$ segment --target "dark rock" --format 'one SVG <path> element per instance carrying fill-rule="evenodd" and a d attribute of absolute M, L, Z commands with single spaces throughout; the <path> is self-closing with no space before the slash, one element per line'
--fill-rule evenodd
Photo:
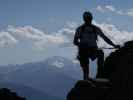
<path fill-rule="evenodd" d="M 8 89 L 7 88 L 3 88 L 1 89 L 0 90 L 0 100 L 27 100 L 23 97 L 21 97 L 16 94 L 18 93 L 12 92 Z"/>
<path fill-rule="evenodd" d="M 110 90 L 110 87 L 109 87 L 101 84 L 109 84 L 105 82 L 96 81 L 98 82 L 86 81 L 82 80 L 80 81 L 79 81 L 76 83 L 74 88 L 69 92 L 67 96 L 67 100 L 89 100 L 87 99 L 92 100 L 101 100 L 99 99 L 105 100 L 105 99 L 108 94 Z"/>
<path fill-rule="evenodd" d="M 84 81 L 78 81 L 73 89 L 69 92 L 67 96 L 67 100 L 101 100 L 99 99 L 106 100 L 133 100 L 133 77 L 132 79 L 133 73 L 133 41 L 128 41 L 130 42 L 125 43 L 125 45 L 119 49 L 111 53 L 106 59 L 104 65 L 104 78 L 109 80 L 109 82 L 104 82 L 99 80 L 93 81 L 91 81 L 93 83 L 90 83 L 90 81 Z"/>

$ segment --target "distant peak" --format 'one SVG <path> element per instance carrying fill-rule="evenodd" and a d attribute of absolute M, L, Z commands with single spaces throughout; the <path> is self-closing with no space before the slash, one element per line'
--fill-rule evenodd
<path fill-rule="evenodd" d="M 58 68 L 60 68 L 64 67 L 64 63 L 57 60 L 54 62 L 52 62 L 52 65 Z"/>

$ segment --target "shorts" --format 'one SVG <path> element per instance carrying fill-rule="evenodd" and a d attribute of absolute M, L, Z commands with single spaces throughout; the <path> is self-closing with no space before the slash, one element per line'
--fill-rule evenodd
<path fill-rule="evenodd" d="M 97 58 L 98 50 L 99 52 L 98 48 L 79 48 L 79 50 L 77 58 L 80 62 L 81 66 L 87 66 L 89 63 L 89 59 L 91 59 L 93 61 Z"/>

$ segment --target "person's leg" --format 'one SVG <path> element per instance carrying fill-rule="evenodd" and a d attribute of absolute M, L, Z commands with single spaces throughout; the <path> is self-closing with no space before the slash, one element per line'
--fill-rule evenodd
<path fill-rule="evenodd" d="M 89 78 L 89 64 L 81 64 L 83 63 L 80 64 L 83 72 L 83 78 L 84 80 L 88 80 Z"/>
<path fill-rule="evenodd" d="M 96 78 L 102 78 L 104 75 L 103 69 L 104 65 L 103 67 L 104 63 L 104 52 L 101 50 L 97 50 L 97 66 L 98 66 L 97 70 L 98 68 Z"/>
<path fill-rule="evenodd" d="M 81 68 L 83 73 L 83 78 L 84 80 L 88 80 L 89 78 L 89 65 L 88 54 L 86 53 L 88 53 L 86 49 L 82 48 L 79 48 L 78 57 L 77 57 L 80 63 Z"/>

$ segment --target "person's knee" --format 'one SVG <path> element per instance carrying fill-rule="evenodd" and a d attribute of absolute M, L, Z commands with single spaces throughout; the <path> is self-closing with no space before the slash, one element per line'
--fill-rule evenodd
<path fill-rule="evenodd" d="M 80 64 L 83 69 L 88 69 L 86 68 L 90 65 L 87 63 L 80 63 Z"/>
<path fill-rule="evenodd" d="M 89 65 L 89 61 L 84 61 L 86 60 L 82 61 L 84 60 L 80 61 L 80 65 L 83 69 L 87 69 Z"/>

